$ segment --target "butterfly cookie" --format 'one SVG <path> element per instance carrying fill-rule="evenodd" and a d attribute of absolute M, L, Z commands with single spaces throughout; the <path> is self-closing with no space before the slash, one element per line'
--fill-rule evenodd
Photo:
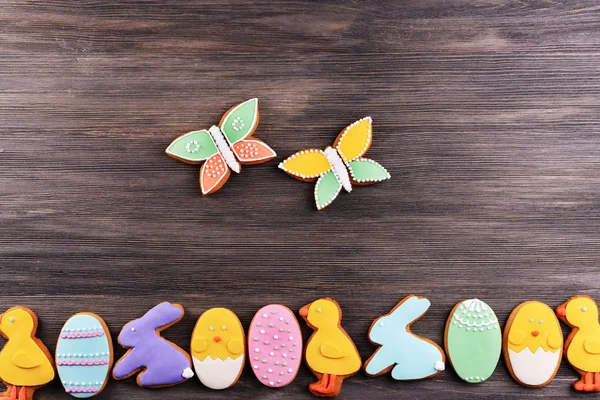
<path fill-rule="evenodd" d="M 390 179 L 390 175 L 385 168 L 373 160 L 362 157 L 368 150 L 372 142 L 372 121 L 371 117 L 365 117 L 346 127 L 337 137 L 332 147 L 328 147 L 324 150 L 316 149 L 306 149 L 295 153 L 279 164 L 279 168 L 294 178 L 308 182 L 317 181 L 314 192 L 317 209 L 321 210 L 333 202 L 343 188 L 350 193 L 353 185 L 368 185 Z"/>
<path fill-rule="evenodd" d="M 235 106 L 224 114 L 218 126 L 213 125 L 210 129 L 189 132 L 176 138 L 166 149 L 166 155 L 188 164 L 197 165 L 204 163 L 200 171 L 200 187 L 203 195 L 209 195 L 220 189 L 226 182 L 230 175 L 230 170 L 240 173 L 242 164 L 246 165 L 266 163 L 277 155 L 267 144 L 256 138 L 248 139 L 255 131 L 259 121 L 258 98 L 253 98 Z"/>

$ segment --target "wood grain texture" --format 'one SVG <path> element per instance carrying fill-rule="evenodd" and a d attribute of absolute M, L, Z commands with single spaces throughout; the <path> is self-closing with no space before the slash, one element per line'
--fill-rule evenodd
<path fill-rule="evenodd" d="M 600 258 L 600 9 L 596 1 L 489 0 L 331 1 L 121 1 L 98 0 L 41 2 L 1 0 L 0 13 L 0 309 L 19 304 L 31 307 L 40 317 L 40 336 L 54 352 L 58 330 L 72 313 L 89 310 L 103 316 L 115 336 L 122 325 L 164 299 L 184 304 L 187 316 L 164 335 L 186 349 L 196 318 L 209 307 L 224 306 L 236 311 L 246 328 L 257 309 L 268 303 L 282 303 L 294 310 L 323 295 L 337 299 L 344 310 L 344 327 L 355 340 L 364 360 L 376 349 L 366 339 L 370 323 L 411 292 L 432 299 L 432 308 L 412 329 L 440 343 L 448 313 L 463 298 L 481 297 L 494 308 L 502 323 L 517 304 L 534 298 L 555 307 L 574 294 L 588 294 L 600 299 L 600 281 L 596 275 Z M 260 99 L 261 121 L 256 136 L 270 144 L 279 156 L 268 164 L 246 167 L 213 196 L 202 198 L 198 185 L 199 168 L 169 159 L 163 152 L 172 139 L 187 131 L 212 126 L 231 105 L 255 96 Z M 382 163 L 393 174 L 390 181 L 344 193 L 325 211 L 315 212 L 312 184 L 298 182 L 276 168 L 278 162 L 303 147 L 326 147 L 347 124 L 369 114 L 374 119 L 374 141 L 368 156 Z M 562 397 L 578 395 L 570 388 L 578 376 L 564 361 L 554 382 L 542 390 L 525 389 L 513 381 L 502 361 L 485 385 L 465 385 L 450 368 L 432 380 L 401 384 L 388 377 L 369 379 L 362 373 L 344 382 L 341 399 L 485 398 Z M 259 384 L 247 367 L 236 387 L 217 393 L 203 388 L 195 379 L 173 388 L 153 392 L 136 387 L 134 381 L 110 382 L 99 399 L 281 398 L 308 399 L 312 376 L 304 365 L 295 382 L 283 390 L 272 390 Z M 57 380 L 38 392 L 37 399 L 68 399 Z"/>

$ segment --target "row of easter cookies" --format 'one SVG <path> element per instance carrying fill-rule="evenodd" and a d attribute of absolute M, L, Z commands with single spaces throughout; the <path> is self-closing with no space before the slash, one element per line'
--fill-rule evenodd
<path fill-rule="evenodd" d="M 278 388 L 290 384 L 296 377 L 303 355 L 308 366 L 319 380 L 308 387 L 315 396 L 333 397 L 339 394 L 343 381 L 363 368 L 366 374 L 373 377 L 389 373 L 395 380 L 415 380 L 433 377 L 445 369 L 446 355 L 440 346 L 411 332 L 410 326 L 425 314 L 431 304 L 427 299 L 411 295 L 402 300 L 388 313 L 376 319 L 369 328 L 369 340 L 380 347 L 364 364 L 351 338 L 341 326 L 341 309 L 335 301 L 327 298 L 320 299 L 300 309 L 299 314 L 315 332 L 304 347 L 299 324 L 293 312 L 283 305 L 268 305 L 258 311 L 251 323 L 246 341 L 243 326 L 233 312 L 224 308 L 209 309 L 200 316 L 192 333 L 191 355 L 159 334 L 184 316 L 183 306 L 166 302 L 158 304 L 143 316 L 126 324 L 119 334 L 118 343 L 129 350 L 112 368 L 113 379 L 122 380 L 136 375 L 139 386 L 152 388 L 176 385 L 194 376 L 192 365 L 200 381 L 211 389 L 225 389 L 237 383 L 247 358 L 258 380 L 266 386 Z M 563 336 L 557 317 L 573 328 L 564 346 L 568 361 L 582 375 L 573 388 L 583 391 L 600 391 L 600 328 L 596 302 L 587 296 L 576 296 L 557 308 L 556 313 L 544 303 L 533 301 L 522 303 L 512 311 L 502 335 L 496 313 L 485 303 L 477 299 L 461 301 L 451 312 L 445 328 L 445 346 L 449 360 L 459 377 L 469 383 L 480 383 L 492 376 L 502 351 L 513 378 L 524 386 L 535 388 L 544 386 L 553 380 L 562 359 Z M 1 397 L 16 400 L 32 400 L 35 390 L 55 378 L 55 365 L 66 392 L 77 398 L 87 398 L 99 394 L 107 383 L 113 362 L 113 349 L 109 330 L 100 316 L 90 313 L 77 313 L 66 322 L 59 336 L 54 361 L 47 348 L 36 336 L 37 317 L 30 309 L 19 306 L 7 310 L 0 319 L 0 332 L 8 340 L 0 353 L 0 378 L 9 389 Z"/>

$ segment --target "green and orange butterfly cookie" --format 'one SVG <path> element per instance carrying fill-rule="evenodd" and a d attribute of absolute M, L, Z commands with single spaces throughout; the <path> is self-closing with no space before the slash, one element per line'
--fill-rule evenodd
<path fill-rule="evenodd" d="M 314 148 L 302 150 L 292 155 L 279 164 L 279 168 L 294 178 L 308 182 L 317 181 L 314 192 L 317 209 L 321 210 L 333 202 L 343 188 L 350 193 L 353 185 L 368 185 L 389 179 L 390 175 L 386 169 L 378 163 L 370 159 L 361 157 L 368 151 L 372 141 L 372 121 L 370 117 L 365 117 L 346 127 L 337 137 L 332 147 L 328 147 L 324 150 Z"/>
<path fill-rule="evenodd" d="M 225 113 L 218 126 L 213 125 L 210 129 L 189 132 L 176 138 L 166 149 L 166 155 L 188 164 L 197 165 L 204 163 L 201 168 L 200 175 L 200 187 L 203 195 L 209 195 L 220 189 L 226 182 L 230 175 L 230 170 L 241 173 L 241 164 L 248 165 L 265 163 L 277 155 L 267 144 L 256 138 L 248 138 L 254 133 L 259 122 L 258 99 L 253 98 L 235 106 Z"/>

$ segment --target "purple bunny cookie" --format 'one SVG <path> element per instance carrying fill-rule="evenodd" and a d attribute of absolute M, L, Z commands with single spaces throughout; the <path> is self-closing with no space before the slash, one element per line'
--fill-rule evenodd
<path fill-rule="evenodd" d="M 185 315 L 182 305 L 163 302 L 151 309 L 142 317 L 126 324 L 119 334 L 118 341 L 120 345 L 130 350 L 117 362 L 113 370 L 113 377 L 117 380 L 126 379 L 141 371 L 136 380 L 138 385 L 144 387 L 162 387 L 175 385 L 181 383 L 194 376 L 191 366 L 191 359 L 188 353 L 173 343 L 160 336 L 160 332 L 177 323 Z"/>

